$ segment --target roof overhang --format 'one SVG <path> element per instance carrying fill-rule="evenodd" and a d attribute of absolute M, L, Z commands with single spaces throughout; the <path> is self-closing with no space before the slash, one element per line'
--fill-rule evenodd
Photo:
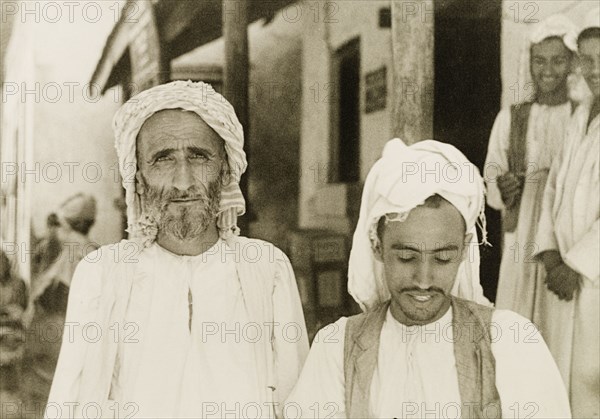
<path fill-rule="evenodd" d="M 161 40 L 163 59 L 169 61 L 222 36 L 223 0 L 152 0 L 152 4 L 158 33 Z M 91 78 L 91 84 L 98 86 L 103 93 L 108 89 L 127 80 L 125 73 L 129 70 L 125 56 L 128 48 L 139 28 L 140 22 L 130 18 L 131 13 L 121 13 L 121 17 L 113 29 L 107 40 L 100 59 Z M 262 18 L 270 18 L 279 10 L 295 2 L 297 0 L 235 0 L 231 2 L 231 9 L 226 10 L 226 15 L 235 18 L 236 9 L 246 2 L 248 6 L 248 24 Z M 131 5 L 139 0 L 127 0 L 123 10 L 135 10 Z"/>

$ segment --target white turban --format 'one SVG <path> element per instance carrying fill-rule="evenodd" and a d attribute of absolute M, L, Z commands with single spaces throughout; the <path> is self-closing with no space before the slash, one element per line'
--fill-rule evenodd
<path fill-rule="evenodd" d="M 424 203 L 426 199 L 436 194 L 441 196 L 455 206 L 464 218 L 468 232 L 473 234 L 465 261 L 461 263 L 453 289 L 451 294 L 486 305 L 491 304 L 484 296 L 479 280 L 479 255 L 476 225 L 480 219 L 485 244 L 485 196 L 484 182 L 477 169 L 461 152 L 451 145 L 431 140 L 422 141 L 408 147 L 399 139 L 392 139 L 386 144 L 381 158 L 374 165 L 367 176 L 363 192 L 358 223 L 353 239 L 349 262 L 349 292 L 364 310 L 369 310 L 390 299 L 391 297 L 384 278 L 383 264 L 375 259 L 373 250 L 378 220 L 387 214 L 399 214 L 401 220 L 406 218 L 411 210 Z"/>
<path fill-rule="evenodd" d="M 600 8 L 594 8 L 587 13 L 584 19 L 584 24 L 582 30 L 583 32 L 583 30 L 595 27 L 600 27 Z"/>
<path fill-rule="evenodd" d="M 181 109 L 194 112 L 199 116 L 223 139 L 230 169 L 230 183 L 223 186 L 217 223 L 221 237 L 227 239 L 240 232 L 237 226 L 237 217 L 245 213 L 245 202 L 239 186 L 239 181 L 247 166 L 246 156 L 243 147 L 244 142 L 243 129 L 231 104 L 208 84 L 202 82 L 182 81 L 175 81 L 146 90 L 133 97 L 118 110 L 113 121 L 115 137 L 115 144 L 119 161 L 119 167 L 126 193 L 128 229 L 133 239 L 140 239 L 147 245 L 154 241 L 156 234 L 156 227 L 151 220 L 141 220 L 142 215 L 140 198 L 135 189 L 135 174 L 137 170 L 136 149 L 137 136 L 144 122 L 155 113 L 167 109 Z"/>
<path fill-rule="evenodd" d="M 566 47 L 575 54 L 577 51 L 577 37 L 578 29 L 576 25 L 564 15 L 559 14 L 555 14 L 534 25 L 528 32 L 525 37 L 520 54 L 519 64 L 518 83 L 519 93 L 518 102 L 529 101 L 535 99 L 535 88 L 531 76 L 530 59 L 532 46 L 539 43 L 548 38 L 555 37 L 561 38 Z M 579 102 L 588 97 L 590 93 L 585 82 L 576 69 L 568 78 L 569 95 L 571 99 Z"/>
<path fill-rule="evenodd" d="M 63 224 L 80 220 L 95 220 L 97 209 L 96 199 L 91 195 L 83 193 L 79 193 L 70 197 L 62 203 L 56 214 Z"/>

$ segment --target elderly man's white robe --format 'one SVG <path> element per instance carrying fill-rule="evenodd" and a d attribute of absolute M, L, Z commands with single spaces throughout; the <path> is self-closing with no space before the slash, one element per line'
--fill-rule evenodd
<path fill-rule="evenodd" d="M 461 418 L 461 402 L 455 356 L 452 323 L 453 314 L 451 309 L 438 321 L 422 326 L 407 327 L 396 321 L 388 309 L 381 333 L 377 364 L 370 387 L 370 418 Z M 507 310 L 497 310 L 492 314 L 491 347 L 496 365 L 496 385 L 500 398 L 503 418 L 569 418 L 570 414 L 565 388 L 555 363 L 538 331 L 527 319 Z M 288 418 L 345 418 L 344 342 L 347 318 L 342 319 L 322 329 L 316 336 L 299 381 L 286 402 L 284 413 Z"/>
<path fill-rule="evenodd" d="M 101 404 L 103 416 L 119 411 L 118 417 L 270 417 L 273 407 L 269 402 L 282 403 L 297 379 L 308 349 L 307 337 L 301 305 L 292 269 L 286 256 L 272 245 L 261 241 L 237 238 L 231 243 L 220 240 L 210 249 L 198 256 L 181 256 L 170 253 L 155 243 L 137 254 L 134 242 L 122 242 L 120 246 L 106 246 L 88 256 L 78 267 L 73 280 L 67 315 L 67 323 L 75 324 L 72 330 L 66 329 L 58 365 L 46 413 L 47 417 L 69 416 L 68 402 Z M 109 368 L 114 365 L 107 382 L 110 388 L 106 398 L 88 389 L 96 374 L 101 376 L 107 373 L 88 364 L 95 362 Z M 112 302 L 104 290 L 107 283 L 125 280 L 119 272 L 132 278 L 130 291 L 124 292 L 116 285 Z M 109 341 L 92 343 L 98 331 L 109 336 Z M 269 272 L 273 272 L 272 286 L 261 286 Z M 125 262 L 120 270 L 115 268 L 116 260 Z M 98 349 L 99 344 L 105 347 L 91 356 L 85 354 Z M 115 353 L 113 361 L 107 360 L 111 353 Z M 85 324 L 95 325 L 85 330 Z"/>
<path fill-rule="evenodd" d="M 537 294 L 544 291 L 545 272 L 533 258 L 535 251 L 535 238 L 547 176 L 553 159 L 561 150 L 572 109 L 571 102 L 556 106 L 550 106 L 533 103 L 529 117 L 525 141 L 527 173 L 522 193 L 516 231 L 503 233 L 502 256 L 496 301 L 496 307 L 514 311 L 533 321 L 536 307 Z M 509 171 L 508 157 L 510 140 L 511 116 L 510 109 L 504 109 L 498 115 L 491 133 L 485 167 L 488 206 L 504 212 L 505 207 L 496 181 L 497 177 Z"/>
<path fill-rule="evenodd" d="M 566 264 L 582 276 L 582 291 L 570 302 L 561 301 L 554 293 L 546 290 L 539 318 L 535 320 L 548 344 L 569 389 L 574 417 L 600 417 L 600 411 L 600 323 L 600 291 L 599 287 L 600 275 L 600 235 L 599 231 L 600 201 L 600 116 L 596 116 L 588 127 L 590 106 L 586 104 L 578 107 L 570 124 L 564 151 L 551 169 L 546 189 L 536 242 L 539 247 L 539 253 L 549 250 L 558 250 Z"/>

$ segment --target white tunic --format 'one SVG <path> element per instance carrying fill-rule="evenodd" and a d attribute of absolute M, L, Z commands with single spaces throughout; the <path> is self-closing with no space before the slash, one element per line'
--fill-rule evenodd
<path fill-rule="evenodd" d="M 370 417 L 377 418 L 427 417 L 446 418 L 461 418 L 461 402 L 454 353 L 452 329 L 452 311 L 450 310 L 436 322 L 423 326 L 406 327 L 397 322 L 388 310 L 381 333 L 377 367 L 374 373 L 370 391 Z M 531 323 L 515 313 L 505 310 L 495 310 L 492 319 L 492 350 L 496 364 L 496 384 L 500 397 L 503 417 L 556 418 L 570 418 L 567 395 L 558 370 L 542 338 Z M 299 381 L 287 401 L 284 412 L 289 417 L 345 418 L 344 340 L 347 318 L 343 318 L 326 327 L 317 334 Z"/>
<path fill-rule="evenodd" d="M 273 402 L 285 400 L 298 376 L 308 349 L 305 324 L 295 279 L 289 261 L 282 252 L 266 242 L 246 240 L 247 248 L 234 250 L 222 239 L 210 249 L 199 256 L 178 256 L 155 244 L 134 255 L 116 254 L 117 249 L 127 249 L 127 245 L 102 248 L 78 266 L 70 292 L 66 321 L 79 326 L 63 340 L 60 357 L 46 413 L 47 417 L 69 417 L 69 405 L 79 400 L 83 391 L 81 375 L 87 360 L 84 353 L 91 350 L 89 337 L 81 336 L 81 325 L 94 323 L 100 307 L 107 304 L 101 300 L 103 284 L 116 281 L 103 276 L 103 272 L 118 272 L 111 269 L 115 258 L 133 261 L 132 285 L 122 326 L 116 328 L 114 322 L 99 329 L 115 340 L 117 353 L 108 404 L 101 407 L 102 417 L 128 417 L 133 418 L 220 417 L 271 417 L 273 408 L 261 395 L 261 379 L 269 374 L 257 362 L 256 354 L 264 349 L 265 339 L 273 349 L 274 389 Z M 274 326 L 249 315 L 249 296 L 244 294 L 240 279 L 241 272 L 254 276 L 266 272 L 274 272 L 272 298 L 263 299 L 271 302 Z M 273 269 L 241 270 L 238 257 L 252 258 L 251 267 L 271 264 Z M 260 278 L 248 278 L 253 283 L 260 289 Z M 99 356 L 109 356 L 105 350 Z M 274 410 L 281 411 L 281 403 Z"/>
<path fill-rule="evenodd" d="M 569 126 L 565 150 L 556 161 L 551 170 L 545 192 L 542 212 L 536 241 L 539 246 L 539 253 L 549 250 L 559 250 L 565 263 L 582 276 L 582 290 L 571 302 L 561 301 L 553 292 L 545 291 L 538 323 L 551 351 L 555 358 L 570 392 L 572 409 L 575 417 L 600 417 L 600 310 L 600 264 L 599 260 L 600 248 L 600 116 L 596 116 L 588 128 L 587 124 L 591 108 L 587 104 L 578 107 Z"/>
<path fill-rule="evenodd" d="M 517 229 L 513 232 L 506 232 L 503 237 L 502 256 L 495 307 L 512 310 L 531 320 L 535 320 L 537 294 L 544 289 L 544 272 L 532 257 L 536 251 L 535 238 L 547 175 L 553 159 L 561 151 L 572 108 L 568 102 L 557 106 L 550 106 L 534 103 L 531 108 L 525 141 L 527 174 L 522 194 Z M 508 158 L 510 139 L 511 117 L 510 109 L 504 109 L 498 115 L 491 133 L 485 168 L 485 175 L 487 190 L 487 204 L 493 208 L 501 211 L 505 209 L 496 180 L 501 175 L 509 171 Z"/>
<path fill-rule="evenodd" d="M 126 331 L 130 331 L 133 343 L 122 340 L 118 361 L 121 365 L 116 376 L 114 399 L 122 403 L 132 402 L 139 406 L 137 417 L 203 417 L 215 409 L 231 411 L 259 399 L 254 379 L 257 375 L 252 344 L 245 336 L 256 332 L 255 328 L 249 329 L 249 320 L 233 260 L 222 263 L 221 241 L 203 255 L 195 256 L 177 256 L 155 244 L 144 254 L 137 272 L 126 318 Z M 189 324 L 188 291 L 191 291 L 193 304 L 191 330 Z"/>

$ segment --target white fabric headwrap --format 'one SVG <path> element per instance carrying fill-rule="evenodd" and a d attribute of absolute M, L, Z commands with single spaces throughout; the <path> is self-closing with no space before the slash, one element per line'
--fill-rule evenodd
<path fill-rule="evenodd" d="M 584 23 L 582 31 L 586 29 L 592 28 L 595 27 L 600 27 L 600 8 L 596 8 L 591 10 L 586 14 L 586 15 L 584 19 Z"/>
<path fill-rule="evenodd" d="M 459 268 L 456 281 L 451 294 L 486 305 L 491 305 L 485 297 L 479 279 L 479 253 L 476 227 L 479 219 L 483 237 L 483 242 L 487 244 L 485 225 L 485 196 L 484 182 L 477 169 L 461 152 L 451 145 L 432 140 L 418 142 L 411 146 L 407 146 L 399 139 L 392 139 L 386 144 L 381 158 L 373 166 L 366 179 L 362 197 L 359 218 L 352 245 L 349 262 L 349 277 L 348 288 L 350 293 L 363 310 L 369 310 L 390 299 L 391 297 L 384 278 L 383 264 L 375 259 L 373 251 L 373 242 L 376 238 L 377 223 L 382 216 L 397 213 L 406 218 L 409 211 L 422 204 L 431 196 L 438 194 L 455 206 L 466 221 L 467 231 L 473 235 L 468 256 Z"/>
<path fill-rule="evenodd" d="M 119 167 L 126 193 L 128 229 L 132 239 L 140 239 L 146 247 L 154 241 L 157 231 L 153 221 L 141 219 L 142 209 L 140 198 L 135 189 L 135 174 L 137 170 L 136 149 L 136 139 L 140 129 L 145 121 L 156 112 L 168 109 L 181 109 L 196 113 L 223 139 L 230 169 L 230 183 L 222 187 L 220 206 L 217 224 L 221 238 L 226 239 L 238 234 L 237 217 L 245 213 L 245 202 L 239 186 L 239 181 L 247 166 L 246 156 L 243 148 L 244 140 L 243 129 L 231 104 L 208 84 L 202 82 L 182 81 L 175 81 L 146 90 L 133 97 L 118 110 L 114 118 L 113 125 L 115 136 L 115 144 L 119 161 Z"/>
<path fill-rule="evenodd" d="M 561 38 L 568 49 L 575 53 L 577 52 L 577 37 L 578 29 L 576 25 L 564 15 L 556 14 L 549 17 L 533 26 L 526 35 L 520 52 L 518 76 L 519 97 L 518 103 L 535 97 L 534 85 L 531 76 L 530 59 L 532 46 L 550 37 L 557 37 Z M 590 94 L 586 84 L 581 75 L 579 69 L 575 69 L 569 77 L 567 81 L 569 89 L 569 99 L 579 102 L 586 99 Z"/>

